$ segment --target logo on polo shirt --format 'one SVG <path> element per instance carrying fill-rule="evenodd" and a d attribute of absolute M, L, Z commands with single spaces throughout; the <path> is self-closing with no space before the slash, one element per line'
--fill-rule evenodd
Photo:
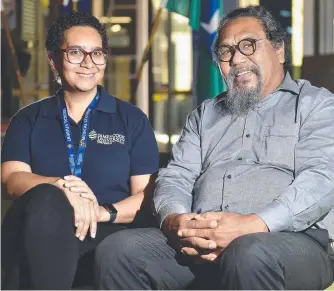
<path fill-rule="evenodd" d="M 88 135 L 91 140 L 95 140 L 97 138 L 97 134 L 95 130 L 93 130 L 89 132 L 89 135 Z"/>
<path fill-rule="evenodd" d="M 97 140 L 97 143 L 102 144 L 109 145 L 116 142 L 123 144 L 125 143 L 125 136 L 121 134 L 111 134 L 113 135 L 101 134 L 98 133 L 94 130 L 93 130 L 89 132 L 89 135 L 88 135 L 91 140 Z"/>

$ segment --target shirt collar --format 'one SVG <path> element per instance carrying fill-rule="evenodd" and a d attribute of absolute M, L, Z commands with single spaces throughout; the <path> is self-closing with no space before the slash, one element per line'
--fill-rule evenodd
<path fill-rule="evenodd" d="M 290 91 L 296 94 L 299 94 L 299 87 L 297 83 L 294 80 L 293 81 L 289 72 L 287 72 L 283 81 L 281 84 L 277 89 L 277 91 Z"/>
<path fill-rule="evenodd" d="M 107 113 L 115 113 L 116 111 L 116 100 L 113 96 L 108 94 L 108 93 L 104 87 L 99 85 L 98 87 L 98 91 L 100 95 L 100 98 L 96 107 L 94 110 L 95 110 Z M 59 102 L 58 95 L 63 94 L 63 90 L 59 89 L 54 96 L 50 97 L 50 102 L 45 102 L 43 105 L 43 116 L 48 117 L 56 117 L 60 116 Z"/>
<path fill-rule="evenodd" d="M 107 113 L 116 113 L 116 100 L 113 96 L 108 94 L 108 93 L 104 87 L 99 85 L 98 88 L 98 90 L 100 94 L 100 98 L 95 110 L 101 111 Z"/>

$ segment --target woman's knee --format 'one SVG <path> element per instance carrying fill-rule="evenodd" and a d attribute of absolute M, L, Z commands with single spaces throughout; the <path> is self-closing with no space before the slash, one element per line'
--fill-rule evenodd
<path fill-rule="evenodd" d="M 64 207 L 69 209 L 70 205 L 68 200 L 65 195 L 63 191 L 54 185 L 45 183 L 46 184 L 40 184 L 32 188 L 22 195 L 20 198 L 25 205 L 28 211 L 30 210 L 34 212 L 35 211 L 42 208 L 44 209 L 53 208 L 64 208 Z"/>
<path fill-rule="evenodd" d="M 31 189 L 22 195 L 22 205 L 24 212 L 23 211 L 24 222 L 26 226 L 32 225 L 36 228 L 37 227 L 41 227 L 40 231 L 45 228 L 53 228 L 58 226 L 64 223 L 73 223 L 73 209 L 70 204 L 64 193 L 57 187 L 53 185 L 49 184 L 40 184 Z"/>

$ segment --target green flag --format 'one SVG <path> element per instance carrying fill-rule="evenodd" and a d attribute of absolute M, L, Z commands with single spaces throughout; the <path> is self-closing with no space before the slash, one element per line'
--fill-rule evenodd
<path fill-rule="evenodd" d="M 188 18 L 189 18 L 189 25 L 194 29 L 199 29 L 200 25 L 200 10 L 201 0 L 162 0 L 162 4 L 161 5 L 170 11 L 173 12 L 180 14 Z"/>
<path fill-rule="evenodd" d="M 193 75 L 194 93 L 197 104 L 200 104 L 203 100 L 214 97 L 225 90 L 226 87 L 223 81 L 218 68 L 212 58 L 211 47 L 216 34 L 216 30 L 218 26 L 219 20 L 223 12 L 223 0 L 162 0 L 162 6 L 167 8 L 170 11 L 178 13 L 189 18 L 189 24 L 193 30 L 193 68 L 194 70 Z"/>

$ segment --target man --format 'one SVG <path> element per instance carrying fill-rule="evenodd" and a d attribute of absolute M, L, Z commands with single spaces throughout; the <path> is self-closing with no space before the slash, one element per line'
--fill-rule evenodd
<path fill-rule="evenodd" d="M 129 230 L 120 232 L 108 238 L 100 245 L 96 259 L 97 264 L 96 281 L 101 289 L 172 289 L 195 288 L 244 289 L 324 289 L 333 282 L 333 268 L 334 254 L 330 237 L 334 237 L 334 217 L 332 209 L 334 205 L 334 95 L 325 89 L 313 87 L 305 80 L 292 80 L 287 70 L 289 63 L 289 48 L 282 29 L 269 12 L 258 6 L 235 9 L 221 20 L 214 46 L 214 56 L 229 90 L 212 100 L 208 100 L 189 115 L 179 140 L 173 149 L 173 157 L 167 168 L 160 171 L 153 200 L 154 209 L 162 230 L 156 229 Z"/>

